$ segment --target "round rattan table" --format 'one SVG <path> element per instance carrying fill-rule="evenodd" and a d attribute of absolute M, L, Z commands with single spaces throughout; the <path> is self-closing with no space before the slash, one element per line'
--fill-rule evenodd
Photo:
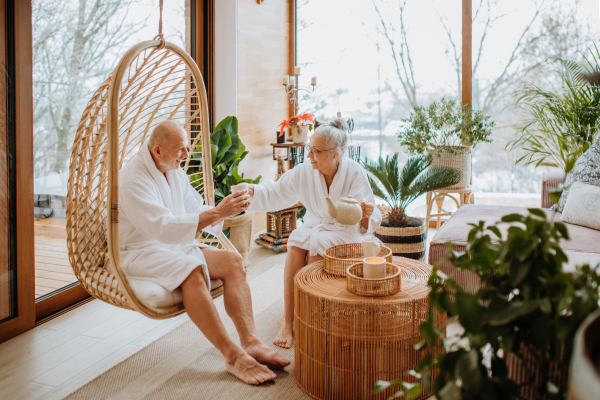
<path fill-rule="evenodd" d="M 420 339 L 419 324 L 427 319 L 428 301 L 428 291 L 427 282 L 432 270 L 431 266 L 419 261 L 394 256 L 393 263 L 400 266 L 402 279 L 400 292 L 388 297 L 366 297 L 353 294 L 346 287 L 346 278 L 328 273 L 323 269 L 321 261 L 309 265 L 298 272 L 295 278 L 295 379 L 300 388 L 312 397 L 319 399 L 385 399 L 397 390 L 392 388 L 378 395 L 372 395 L 372 389 L 376 381 L 402 379 L 409 381 L 411 377 L 404 373 L 411 370 L 424 354 L 415 351 L 413 340 Z M 446 323 L 446 315 L 436 314 L 436 323 L 438 327 Z M 419 399 L 427 398 L 428 394 L 422 394 Z"/>

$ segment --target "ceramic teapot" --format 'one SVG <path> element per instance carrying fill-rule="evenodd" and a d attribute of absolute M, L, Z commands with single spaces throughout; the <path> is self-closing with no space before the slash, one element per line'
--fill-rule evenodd
<path fill-rule="evenodd" d="M 358 201 L 352 198 L 351 196 L 341 198 L 335 204 L 329 196 L 325 198 L 328 203 L 328 209 L 329 215 L 339 223 L 345 225 L 356 225 L 362 219 L 362 209 Z"/>

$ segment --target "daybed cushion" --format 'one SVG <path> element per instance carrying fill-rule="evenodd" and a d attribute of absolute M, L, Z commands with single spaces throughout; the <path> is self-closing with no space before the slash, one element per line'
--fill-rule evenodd
<path fill-rule="evenodd" d="M 444 243 L 451 242 L 455 243 L 455 250 L 463 252 L 466 248 L 466 240 L 471 227 L 468 223 L 476 223 L 481 220 L 491 223 L 498 222 L 502 216 L 513 213 L 526 213 L 527 209 L 522 207 L 479 205 L 464 205 L 458 209 L 454 215 L 437 231 L 430 245 L 428 257 L 429 264 L 433 265 L 446 256 L 447 248 Z M 567 269 L 571 269 L 576 265 L 600 262 L 600 231 L 567 223 L 571 239 L 560 244 L 569 258 Z M 479 283 L 475 275 L 469 272 L 457 272 L 454 277 L 463 287 L 475 290 Z M 456 270 L 450 262 L 446 261 L 441 264 L 441 271 L 451 276 Z M 562 214 L 550 211 L 546 211 L 549 217 L 559 221 Z"/>
<path fill-rule="evenodd" d="M 591 228 L 596 230 L 600 230 L 600 187 L 590 185 L 580 182 L 576 182 L 571 186 L 569 196 L 564 207 L 561 219 L 562 221 L 581 226 Z"/>

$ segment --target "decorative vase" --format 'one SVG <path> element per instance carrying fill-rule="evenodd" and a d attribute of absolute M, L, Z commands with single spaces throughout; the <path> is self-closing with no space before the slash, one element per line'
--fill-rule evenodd
<path fill-rule="evenodd" d="M 457 150 L 457 155 L 446 150 L 430 149 L 427 150 L 427 154 L 432 155 L 432 163 L 430 168 L 450 167 L 462 172 L 462 178 L 458 184 L 451 186 L 445 189 L 463 189 L 470 186 L 471 178 L 471 152 L 469 147 L 463 146 L 457 146 L 453 147 Z"/>
<path fill-rule="evenodd" d="M 289 129 L 291 131 L 291 135 L 293 143 L 300 144 L 305 144 L 307 141 L 309 126 L 307 125 L 291 125 L 290 124 Z"/>
<path fill-rule="evenodd" d="M 412 227 L 379 227 L 374 234 L 386 246 L 392 250 L 393 256 L 398 256 L 426 262 L 425 258 L 427 237 L 427 230 L 424 218 L 414 218 L 421 222 L 420 226 Z"/>
<path fill-rule="evenodd" d="M 230 241 L 238 251 L 244 260 L 245 269 L 250 268 L 249 254 L 252 242 L 253 222 L 253 213 L 248 213 L 246 212 L 236 216 L 227 218 L 224 221 L 223 230 L 229 229 L 228 237 Z"/>
<path fill-rule="evenodd" d="M 570 364 L 569 386 L 569 398 L 572 400 L 580 400 L 596 398 L 600 392 L 600 310 L 589 316 L 582 324 L 575 336 L 574 349 Z"/>

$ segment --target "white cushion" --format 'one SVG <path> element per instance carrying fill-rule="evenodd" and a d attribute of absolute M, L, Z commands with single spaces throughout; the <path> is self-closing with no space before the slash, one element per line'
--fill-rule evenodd
<path fill-rule="evenodd" d="M 133 278 L 129 278 L 129 281 L 139 300 L 140 300 L 152 307 L 159 308 L 167 307 L 183 302 L 181 288 L 176 289 L 172 292 L 170 292 L 159 284 L 149 281 Z M 222 281 L 218 279 L 211 279 L 211 291 L 223 285 Z"/>
<path fill-rule="evenodd" d="M 566 201 L 561 218 L 561 221 L 600 230 L 600 187 L 579 182 L 575 182 L 570 186 L 569 195 Z"/>

